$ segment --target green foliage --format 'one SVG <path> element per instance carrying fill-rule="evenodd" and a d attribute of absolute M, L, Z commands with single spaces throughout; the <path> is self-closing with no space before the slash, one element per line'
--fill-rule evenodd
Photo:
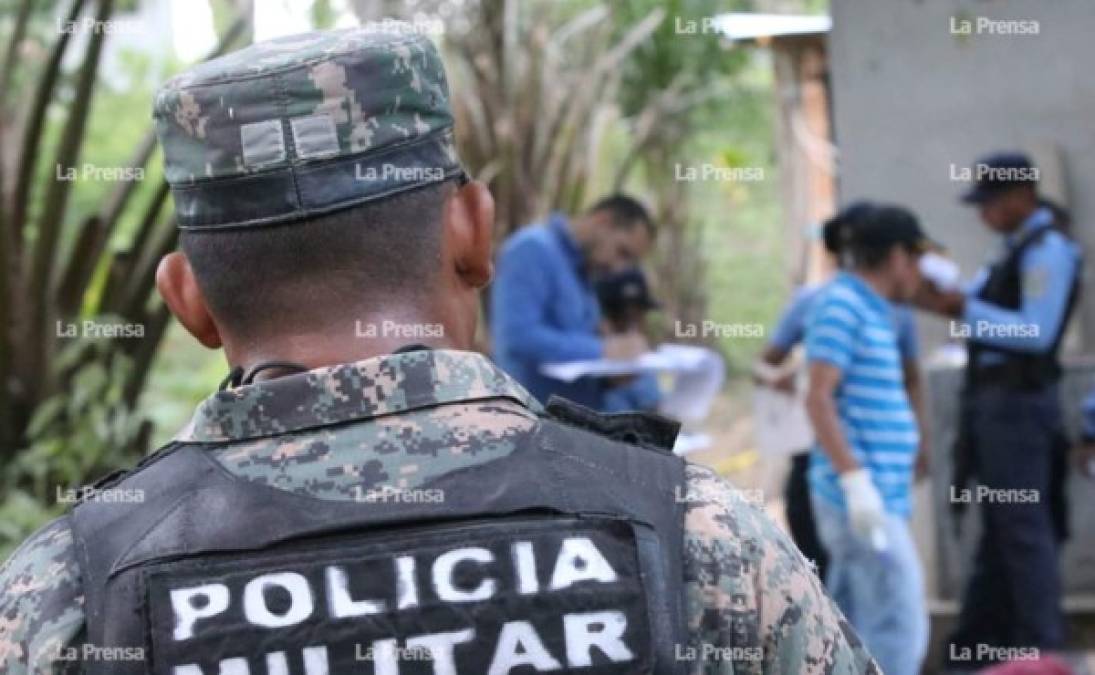
<path fill-rule="evenodd" d="M 335 25 L 337 16 L 333 6 L 331 0 L 314 0 L 311 9 L 311 19 L 313 26 L 317 29 L 328 29 Z"/>
<path fill-rule="evenodd" d="M 44 401 L 36 410 L 27 432 L 29 445 L 11 461 L 3 473 L 4 500 L 0 505 L 0 521 L 6 524 L 0 530 L 0 550 L 8 548 L 60 511 L 55 502 L 57 493 L 77 488 L 95 477 L 132 464 L 141 455 L 142 437 L 148 430 L 141 417 L 126 406 L 122 384 L 132 365 L 130 359 L 101 340 L 76 339 L 63 350 L 52 365 L 66 385 L 62 391 Z M 101 317 L 101 321 L 110 322 L 112 317 Z"/>
<path fill-rule="evenodd" d="M 713 34 L 686 35 L 678 32 L 678 26 L 690 20 L 700 22 L 723 13 L 748 8 L 749 0 L 735 0 L 729 3 L 722 0 L 633 0 L 612 6 L 620 29 L 638 21 L 657 8 L 665 10 L 665 18 L 651 37 L 638 47 L 626 62 L 619 102 L 625 115 L 636 115 L 649 100 L 651 92 L 663 91 L 676 84 L 687 92 L 718 87 L 723 77 L 734 74 L 744 66 L 746 58 L 742 52 L 727 49 L 718 36 Z"/>
<path fill-rule="evenodd" d="M 7 493 L 0 505 L 0 560 L 7 558 L 21 542 L 45 523 L 63 513 L 63 508 L 57 505 L 49 506 L 25 491 L 17 489 Z"/>

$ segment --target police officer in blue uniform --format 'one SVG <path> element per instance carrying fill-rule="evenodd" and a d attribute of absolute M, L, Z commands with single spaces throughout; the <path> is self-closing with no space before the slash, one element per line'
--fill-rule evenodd
<path fill-rule="evenodd" d="M 1060 605 L 1059 545 L 1065 535 L 1063 485 L 1067 450 L 1058 395 L 1059 346 L 1076 302 L 1082 261 L 1080 251 L 1065 231 L 1062 212 L 1038 196 L 1038 169 L 1021 153 L 1001 153 L 982 159 L 976 166 L 975 183 L 961 199 L 979 210 L 981 220 L 1004 240 L 1000 257 L 982 273 L 966 293 L 926 292 L 924 306 L 959 320 L 953 327 L 968 339 L 968 363 L 962 399 L 962 418 L 955 460 L 955 492 L 979 503 L 983 519 L 983 531 L 958 623 L 947 650 L 950 666 L 965 669 L 1011 659 L 1021 652 L 1037 653 L 1060 648 L 1064 641 L 1064 623 Z M 976 476 L 978 486 L 965 493 L 967 479 Z"/>

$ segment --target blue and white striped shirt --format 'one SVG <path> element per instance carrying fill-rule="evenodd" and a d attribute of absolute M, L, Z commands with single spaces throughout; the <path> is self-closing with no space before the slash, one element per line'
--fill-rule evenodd
<path fill-rule="evenodd" d="M 906 516 L 911 512 L 911 489 L 919 437 L 917 422 L 905 391 L 901 359 L 894 327 L 893 307 L 864 281 L 853 273 L 841 272 L 821 293 L 813 306 L 806 333 L 806 351 L 809 362 L 824 362 L 841 370 L 842 379 L 835 393 L 838 412 L 846 439 L 857 462 L 869 471 L 890 513 Z M 836 471 L 820 446 L 815 446 L 811 459 L 810 482 L 812 491 L 841 508 L 845 506 Z"/>

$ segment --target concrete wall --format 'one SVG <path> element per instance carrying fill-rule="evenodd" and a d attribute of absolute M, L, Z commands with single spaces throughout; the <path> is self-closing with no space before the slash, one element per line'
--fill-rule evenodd
<path fill-rule="evenodd" d="M 988 150 L 1012 148 L 1026 149 L 1038 156 L 1049 191 L 1061 193 L 1076 218 L 1075 233 L 1089 252 L 1095 251 L 1095 88 L 1095 0 L 832 0 L 833 28 L 829 45 L 836 143 L 840 150 L 838 177 L 840 199 L 873 198 L 903 203 L 919 213 L 927 229 L 950 247 L 969 277 L 990 253 L 996 252 L 996 243 L 971 210 L 960 206 L 955 199 L 965 186 L 951 179 L 951 165 L 967 166 Z M 1038 22 L 1038 35 L 952 35 L 950 21 L 982 17 Z M 1070 351 L 1095 351 L 1095 293 L 1087 292 L 1066 348 Z M 928 347 L 943 341 L 945 329 L 940 321 L 922 321 L 922 332 Z"/>

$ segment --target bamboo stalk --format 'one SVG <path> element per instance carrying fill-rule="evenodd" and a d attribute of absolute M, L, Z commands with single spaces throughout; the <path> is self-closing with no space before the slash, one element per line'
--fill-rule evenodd
<path fill-rule="evenodd" d="M 0 74 L 0 448 L 11 447 L 14 443 L 14 418 L 11 407 L 10 385 L 11 371 L 10 367 L 12 354 L 10 293 L 11 281 L 10 241 L 12 236 L 8 226 L 7 211 L 4 205 L 7 192 L 4 165 L 4 139 L 7 120 L 7 103 L 10 99 L 8 89 L 16 60 L 17 51 L 24 38 L 33 0 L 22 0 Z"/>
<path fill-rule="evenodd" d="M 31 393 L 30 400 L 35 401 L 42 392 L 49 390 L 50 374 L 46 372 L 47 328 L 51 313 L 50 301 L 54 257 L 70 190 L 69 181 L 52 180 L 46 195 L 44 211 L 37 225 L 37 235 L 27 277 L 27 290 L 30 297 L 28 359 L 30 378 L 26 384 Z M 94 31 L 89 38 L 86 55 L 79 73 L 72 107 L 65 124 L 55 162 L 56 166 L 69 167 L 75 164 L 81 149 L 106 31 Z M 100 26 L 109 19 L 113 8 L 113 0 L 100 0 L 96 20 Z"/>
<path fill-rule="evenodd" d="M 48 109 L 59 77 L 63 58 L 70 40 L 71 32 L 62 31 L 52 49 L 31 106 L 27 125 L 24 132 L 11 209 L 12 216 L 10 226 L 13 232 L 13 255 L 17 258 L 21 255 L 32 186 Z M 77 19 L 87 0 L 73 0 L 67 19 L 67 26 Z"/>
<path fill-rule="evenodd" d="M 33 0 L 23 0 L 17 14 L 11 37 L 0 74 L 0 91 L 6 94 L 15 65 L 18 48 L 25 35 Z M 6 95 L 3 104 L 7 103 Z"/>

